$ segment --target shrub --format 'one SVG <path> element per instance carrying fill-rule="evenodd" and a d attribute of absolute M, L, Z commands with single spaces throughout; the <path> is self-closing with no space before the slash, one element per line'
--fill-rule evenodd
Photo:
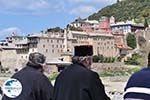
<path fill-rule="evenodd" d="M 93 62 L 98 62 L 99 61 L 99 57 L 95 55 L 94 57 L 93 55 Z"/>
<path fill-rule="evenodd" d="M 117 58 L 113 57 L 111 62 L 114 63 L 116 59 Z"/>
<path fill-rule="evenodd" d="M 110 70 L 112 69 L 104 71 L 98 74 L 102 77 L 111 76 L 127 76 L 131 75 L 136 72 L 140 70 L 142 68 L 138 66 L 137 67 L 129 68 L 125 68 L 118 70 L 120 69 L 116 70 Z"/>
<path fill-rule="evenodd" d="M 140 62 L 137 60 L 142 57 L 138 54 L 136 53 L 131 55 L 133 56 L 130 58 L 129 57 L 127 61 L 125 61 L 125 64 L 136 65 L 140 65 Z"/>
<path fill-rule="evenodd" d="M 58 74 L 59 73 L 54 73 L 52 74 L 48 77 L 50 81 L 53 80 L 55 80 L 57 78 Z"/>
<path fill-rule="evenodd" d="M 104 57 L 102 56 L 104 55 L 97 55 L 99 56 L 95 55 L 93 57 L 93 62 L 103 62 Z"/>

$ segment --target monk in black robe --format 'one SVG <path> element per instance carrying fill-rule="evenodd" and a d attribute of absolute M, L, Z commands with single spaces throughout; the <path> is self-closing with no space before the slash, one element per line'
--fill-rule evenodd
<path fill-rule="evenodd" d="M 98 74 L 94 72 L 89 69 L 92 63 L 92 59 L 91 57 L 93 48 L 91 47 L 93 46 L 78 46 L 80 47 L 75 47 L 75 55 L 72 60 L 73 62 L 73 64 L 68 67 L 68 68 L 61 72 L 57 78 L 55 83 L 54 90 L 53 100 L 110 100 L 110 98 L 106 95 L 105 91 L 104 86 L 99 78 L 99 76 Z"/>
<path fill-rule="evenodd" d="M 43 65 L 42 65 L 45 61 L 45 57 L 41 53 L 37 53 L 38 52 L 34 53 L 31 53 L 29 56 L 29 60 L 25 68 L 24 68 L 20 71 L 13 75 L 12 78 L 14 78 L 18 80 L 22 85 L 22 91 L 20 95 L 15 98 L 10 98 L 5 95 L 3 96 L 2 100 L 52 100 L 53 91 L 53 87 L 46 76 L 43 73 Z"/>

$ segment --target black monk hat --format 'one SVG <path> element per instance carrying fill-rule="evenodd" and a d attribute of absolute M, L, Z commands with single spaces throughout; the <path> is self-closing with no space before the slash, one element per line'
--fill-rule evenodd
<path fill-rule="evenodd" d="M 92 56 L 93 54 L 93 46 L 91 45 L 83 45 L 79 46 L 75 46 L 75 51 L 73 52 L 75 52 L 74 56 Z"/>

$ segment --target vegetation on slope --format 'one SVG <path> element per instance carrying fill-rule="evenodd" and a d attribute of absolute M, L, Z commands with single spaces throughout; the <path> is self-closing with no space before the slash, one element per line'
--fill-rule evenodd
<path fill-rule="evenodd" d="M 149 0 L 125 0 L 127 1 L 118 2 L 112 5 L 106 7 L 102 9 L 98 12 L 93 14 L 94 15 L 89 16 L 89 20 L 90 19 L 100 20 L 98 19 L 102 16 L 106 16 L 109 17 L 114 16 L 117 22 L 118 21 L 123 21 L 135 19 L 136 22 L 144 22 L 144 17 L 147 17 L 148 19 L 149 24 L 150 22 L 150 4 Z"/>

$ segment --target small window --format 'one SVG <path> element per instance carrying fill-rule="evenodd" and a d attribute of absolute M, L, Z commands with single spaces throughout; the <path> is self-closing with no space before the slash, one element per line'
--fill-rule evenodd
<path fill-rule="evenodd" d="M 52 48 L 54 48 L 54 45 L 52 45 Z"/>
<path fill-rule="evenodd" d="M 53 43 L 53 40 L 51 40 L 51 43 Z"/>
<path fill-rule="evenodd" d="M 48 44 L 49 43 L 49 39 L 47 39 Z"/>
<path fill-rule="evenodd" d="M 43 48 L 45 48 L 45 45 L 43 45 Z"/>
<path fill-rule="evenodd" d="M 57 40 L 57 43 L 59 43 L 59 40 Z"/>
<path fill-rule="evenodd" d="M 35 47 L 34 43 L 33 45 L 32 43 L 32 47 Z"/>
<path fill-rule="evenodd" d="M 52 49 L 52 53 L 54 53 L 54 49 Z"/>
<path fill-rule="evenodd" d="M 48 51 L 48 49 L 46 49 L 46 54 Z"/>

